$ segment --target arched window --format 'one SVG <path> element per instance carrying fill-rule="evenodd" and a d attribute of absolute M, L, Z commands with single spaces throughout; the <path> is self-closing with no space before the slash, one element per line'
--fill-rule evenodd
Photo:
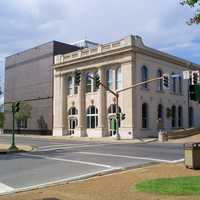
<path fill-rule="evenodd" d="M 163 119 L 163 105 L 161 104 L 158 105 L 158 111 L 157 109 L 158 117 L 157 115 L 158 119 Z"/>
<path fill-rule="evenodd" d="M 93 129 L 97 127 L 98 125 L 98 109 L 94 106 L 93 105 L 91 106 L 87 109 L 87 128 L 91 128 Z"/>
<path fill-rule="evenodd" d="M 148 128 L 148 104 L 147 103 L 143 103 L 142 106 L 142 128 Z"/>
<path fill-rule="evenodd" d="M 78 121 L 77 117 L 78 111 L 74 106 L 72 107 L 68 110 L 68 117 L 69 115 L 68 121 L 69 133 L 70 135 L 75 133 L 74 132 L 75 129 L 78 125 Z"/>
<path fill-rule="evenodd" d="M 192 127 L 194 124 L 194 112 L 193 107 L 189 107 L 189 127 Z"/>
<path fill-rule="evenodd" d="M 116 90 L 119 89 L 123 88 L 122 87 L 122 76 L 121 67 L 118 67 L 116 71 Z"/>
<path fill-rule="evenodd" d="M 108 113 L 110 117 L 110 114 L 115 114 L 117 110 L 116 104 L 111 104 L 108 109 Z M 121 113 L 121 109 L 118 105 L 118 112 Z M 118 126 L 121 127 L 121 123 L 119 119 L 119 121 Z M 112 121 L 109 122 L 111 123 Z M 113 119 L 109 119 L 111 120 Z M 113 117 L 112 116 L 112 118 L 113 118 Z M 110 125 L 111 125 L 111 124 L 110 124 Z"/>
<path fill-rule="evenodd" d="M 183 127 L 183 111 L 182 106 L 179 106 L 178 109 L 178 126 L 179 128 Z"/>
<path fill-rule="evenodd" d="M 116 104 L 111 104 L 108 109 L 108 113 L 111 114 L 112 113 L 116 113 L 117 108 L 116 110 Z M 121 109 L 118 105 L 118 109 L 119 113 L 121 113 Z"/>
<path fill-rule="evenodd" d="M 146 66 L 143 66 L 141 69 L 141 81 L 143 82 L 148 80 L 148 70 Z M 144 88 L 148 88 L 148 84 L 146 83 L 141 86 Z"/>
<path fill-rule="evenodd" d="M 176 106 L 173 105 L 172 108 L 172 128 L 175 128 L 176 126 Z"/>
<path fill-rule="evenodd" d="M 183 77 L 179 76 L 179 94 L 182 94 L 182 78 Z"/>
<path fill-rule="evenodd" d="M 106 72 L 106 78 L 107 86 L 111 89 L 112 89 L 113 83 L 113 70 L 112 69 L 108 69 Z"/>
<path fill-rule="evenodd" d="M 68 115 L 77 115 L 78 114 L 78 110 L 74 107 L 71 107 L 68 112 Z"/>
<path fill-rule="evenodd" d="M 69 76 L 68 79 L 67 83 L 68 81 L 68 94 L 71 95 L 73 94 L 73 81 L 72 76 Z"/>
<path fill-rule="evenodd" d="M 158 80 L 157 85 L 157 90 L 159 91 L 163 91 L 163 79 L 159 79 L 161 80 Z M 161 70 L 159 69 L 157 72 L 157 77 L 159 77 L 157 78 L 162 77 L 163 74 Z"/>

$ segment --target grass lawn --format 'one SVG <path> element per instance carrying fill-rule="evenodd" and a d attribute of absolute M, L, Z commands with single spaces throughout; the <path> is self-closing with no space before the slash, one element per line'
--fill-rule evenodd
<path fill-rule="evenodd" d="M 167 178 L 151 180 L 140 182 L 136 184 L 136 190 L 140 192 L 155 193 L 155 194 L 168 195 L 200 195 L 200 176 L 188 176 L 190 177 L 185 177 Z"/>

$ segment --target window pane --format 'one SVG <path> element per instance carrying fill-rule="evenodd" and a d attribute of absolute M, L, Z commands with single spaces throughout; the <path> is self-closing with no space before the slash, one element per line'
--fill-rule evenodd
<path fill-rule="evenodd" d="M 121 89 L 122 87 L 122 78 L 121 67 L 119 67 L 116 72 L 116 89 Z"/>
<path fill-rule="evenodd" d="M 92 80 L 89 78 L 87 78 L 86 81 L 86 92 L 92 92 Z M 92 75 L 90 74 L 89 74 L 90 76 Z"/>
<path fill-rule="evenodd" d="M 95 116 L 91 116 L 91 128 L 95 128 Z"/>
<path fill-rule="evenodd" d="M 73 94 L 73 81 L 71 76 L 69 77 L 68 78 L 68 94 L 71 95 Z"/>
<path fill-rule="evenodd" d="M 113 81 L 112 71 L 110 68 L 108 71 L 107 69 L 106 76 L 107 85 L 111 90 Z"/>

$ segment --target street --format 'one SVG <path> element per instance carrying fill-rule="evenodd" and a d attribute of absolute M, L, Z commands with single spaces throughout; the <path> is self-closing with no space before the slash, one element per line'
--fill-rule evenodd
<path fill-rule="evenodd" d="M 160 163 L 158 162 L 173 163 L 183 160 L 183 148 L 181 144 L 172 144 L 148 143 L 140 143 L 136 144 L 130 143 L 92 142 L 57 140 L 53 140 L 41 138 L 36 138 L 17 136 L 16 141 L 17 144 L 23 144 L 35 146 L 35 150 L 29 153 L 20 153 L 16 154 L 0 155 L 0 194 L 44 186 L 56 183 L 75 180 L 92 176 L 101 173 L 129 168 L 133 168 L 149 164 Z M 10 140 L 10 136 L 0 136 L 0 143 L 9 143 Z"/>

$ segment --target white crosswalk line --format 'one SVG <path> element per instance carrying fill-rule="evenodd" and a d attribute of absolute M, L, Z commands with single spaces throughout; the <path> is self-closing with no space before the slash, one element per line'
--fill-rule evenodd
<path fill-rule="evenodd" d="M 27 155 L 31 157 L 41 158 L 49 160 L 53 160 L 65 162 L 77 163 L 80 164 L 89 165 L 101 167 L 108 168 L 113 168 L 112 166 L 104 164 L 91 162 L 82 161 L 78 160 L 74 160 L 62 158 L 51 157 L 47 156 L 35 155 L 26 154 L 22 154 L 20 155 L 24 155 L 28 156 Z"/>
<path fill-rule="evenodd" d="M 35 152 L 40 151 L 44 151 L 42 152 L 49 151 L 50 151 L 62 149 L 70 149 L 77 148 L 92 147 L 96 147 L 108 145 L 110 144 L 96 144 L 92 145 L 88 144 L 90 145 L 84 145 L 76 146 L 72 146 L 58 147 L 53 148 L 41 149 L 36 149 Z"/>
<path fill-rule="evenodd" d="M 5 184 L 1 183 L 0 184 L 0 194 L 7 193 L 14 191 L 15 189 Z"/>
<path fill-rule="evenodd" d="M 160 159 L 145 157 L 129 156 L 125 155 L 111 154 L 100 153 L 88 152 L 76 152 L 76 153 L 88 155 L 102 156 L 109 157 L 113 157 L 124 158 L 133 159 L 146 160 L 158 162 L 171 163 L 176 163 L 184 161 L 184 159 L 174 160 L 168 160 Z"/>

